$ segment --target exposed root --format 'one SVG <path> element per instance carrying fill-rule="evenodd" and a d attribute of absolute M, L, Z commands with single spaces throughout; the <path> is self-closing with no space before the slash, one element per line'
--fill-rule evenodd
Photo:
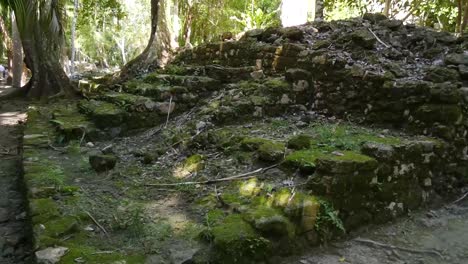
<path fill-rule="evenodd" d="M 467 192 L 458 199 L 451 203 L 454 204 L 455 204 L 461 201 L 467 197 L 468 196 L 468 192 Z"/>
<path fill-rule="evenodd" d="M 354 241 L 374 246 L 396 250 L 405 251 L 405 252 L 421 254 L 428 254 L 435 255 L 443 259 L 443 257 L 441 253 L 435 250 L 415 249 L 404 247 L 396 246 L 388 244 L 386 244 L 378 242 L 368 239 L 356 238 Z"/>

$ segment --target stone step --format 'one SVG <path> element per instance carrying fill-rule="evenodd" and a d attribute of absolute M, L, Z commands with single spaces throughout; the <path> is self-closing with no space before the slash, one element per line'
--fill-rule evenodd
<path fill-rule="evenodd" d="M 175 75 L 165 74 L 153 73 L 146 76 L 143 80 L 145 83 L 158 84 L 173 86 L 183 86 L 188 88 L 191 92 L 200 93 L 198 92 L 218 90 L 220 87 L 220 82 L 217 80 L 209 77 L 203 76 L 195 76 Z"/>

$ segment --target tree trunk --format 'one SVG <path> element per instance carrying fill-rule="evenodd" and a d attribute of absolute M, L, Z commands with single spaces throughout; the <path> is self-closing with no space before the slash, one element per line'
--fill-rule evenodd
<path fill-rule="evenodd" d="M 391 0 L 385 0 L 385 4 L 383 14 L 387 17 L 389 17 L 390 13 L 391 4 Z"/>
<path fill-rule="evenodd" d="M 324 0 L 316 0 L 315 3 L 315 16 L 314 20 L 318 21 L 323 20 L 324 16 Z"/>
<path fill-rule="evenodd" d="M 15 16 L 13 11 L 11 15 L 12 19 L 12 24 L 13 52 L 12 67 L 11 71 L 12 77 L 12 86 L 18 88 L 22 87 L 23 63 L 23 54 L 21 40 L 16 22 Z"/>
<path fill-rule="evenodd" d="M 1 97 L 3 99 L 19 96 L 25 96 L 36 99 L 46 99 L 51 96 L 60 93 L 67 97 L 74 97 L 76 93 L 68 77 L 64 71 L 60 63 L 61 51 L 60 44 L 56 41 L 61 36 L 61 32 L 52 32 L 46 31 L 41 23 L 35 10 L 38 10 L 38 2 L 29 2 L 29 0 L 22 0 L 20 5 L 13 5 L 12 8 L 16 15 L 16 20 L 19 30 L 25 56 L 25 61 L 26 65 L 30 70 L 32 75 L 30 80 L 26 85 L 7 94 Z M 21 5 L 31 7 L 31 12 L 25 15 L 25 10 L 19 9 L 20 14 L 25 17 L 20 18 L 16 9 Z M 50 34 L 58 34 L 54 37 Z"/>
<path fill-rule="evenodd" d="M 458 11 L 456 21 L 456 25 L 455 32 L 461 33 L 462 31 L 462 25 L 463 7 L 463 0 L 457 0 L 457 5 Z"/>
<path fill-rule="evenodd" d="M 121 71 L 120 76 L 121 81 L 127 80 L 141 73 L 146 72 L 157 62 L 157 53 L 154 45 L 156 42 L 158 21 L 159 7 L 159 0 L 151 0 L 151 28 L 150 37 L 147 45 L 144 51 L 138 56 L 134 59 L 129 62 L 123 67 Z"/>
<path fill-rule="evenodd" d="M 13 43 L 9 32 L 7 27 L 6 22 L 2 16 L 0 16 L 0 33 L 2 36 L 2 44 L 5 50 L 6 50 L 7 58 L 7 65 L 10 70 L 9 69 L 9 74 L 11 74 L 11 70 L 13 58 Z M 7 78 L 7 83 L 11 85 L 11 80 L 10 76 L 6 76 Z"/>
<path fill-rule="evenodd" d="M 184 29 L 183 36 L 184 41 L 183 44 L 185 46 L 190 46 L 191 44 L 191 32 L 193 20 L 193 15 L 194 7 L 195 6 L 191 5 L 188 10 L 188 12 L 186 18 L 184 22 L 183 31 Z"/>
<path fill-rule="evenodd" d="M 75 61 L 76 49 L 75 45 L 76 33 L 76 26 L 78 14 L 78 0 L 74 0 L 74 12 L 72 21 L 71 32 L 71 54 L 70 58 L 71 62 L 70 67 L 70 74 L 73 75 L 75 70 Z"/>
<path fill-rule="evenodd" d="M 461 25 L 461 34 L 465 34 L 464 33 L 466 29 L 468 24 L 468 0 L 463 0 L 465 1 L 464 6 L 464 12 L 463 21 Z"/>

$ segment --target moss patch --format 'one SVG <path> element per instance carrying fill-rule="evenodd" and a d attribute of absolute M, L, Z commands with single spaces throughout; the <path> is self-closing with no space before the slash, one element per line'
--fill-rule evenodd
<path fill-rule="evenodd" d="M 253 260 L 262 260 L 269 255 L 271 247 L 270 242 L 258 234 L 250 224 L 243 220 L 242 215 L 234 214 L 225 218 L 221 225 L 217 226 L 212 229 L 214 247 L 217 249 L 218 258 L 222 259 L 226 258 L 227 263 L 249 263 Z"/>

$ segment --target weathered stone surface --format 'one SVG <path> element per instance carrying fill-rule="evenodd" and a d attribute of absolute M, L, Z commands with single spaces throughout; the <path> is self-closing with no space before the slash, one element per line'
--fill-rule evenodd
<path fill-rule="evenodd" d="M 92 155 L 89 157 L 89 161 L 91 166 L 94 170 L 98 172 L 102 172 L 110 170 L 114 168 L 117 162 L 117 158 L 115 156 L 111 155 L 101 155 L 97 154 L 99 155 Z"/>
<path fill-rule="evenodd" d="M 36 258 L 39 264 L 54 264 L 58 263 L 63 256 L 68 252 L 68 248 L 64 247 L 57 247 L 55 248 L 48 248 L 35 252 Z"/>
<path fill-rule="evenodd" d="M 425 80 L 431 81 L 436 83 L 440 83 L 448 81 L 457 81 L 461 78 L 459 74 L 456 70 L 443 67 L 433 67 L 428 70 L 428 71 L 425 77 Z"/>
<path fill-rule="evenodd" d="M 461 64 L 468 65 L 468 54 L 464 53 L 450 53 L 452 54 L 447 54 L 445 58 L 445 63 L 451 65 L 457 65 Z"/>

